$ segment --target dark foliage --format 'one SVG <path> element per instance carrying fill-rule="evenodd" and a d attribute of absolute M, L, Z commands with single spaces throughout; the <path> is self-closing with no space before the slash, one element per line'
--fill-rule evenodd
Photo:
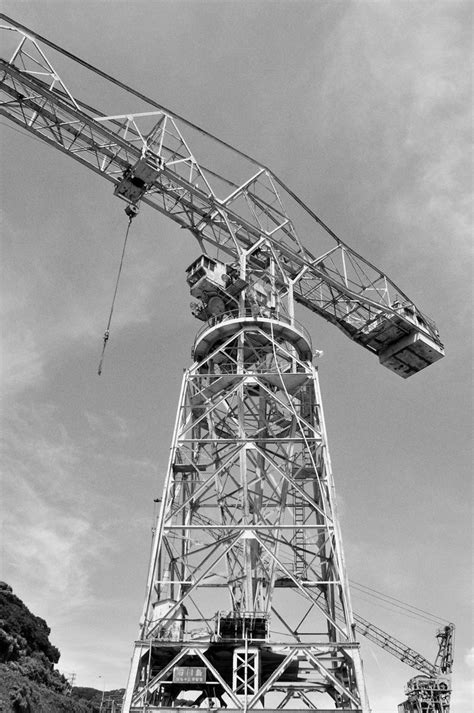
<path fill-rule="evenodd" d="M 14 595 L 11 587 L 0 581 L 0 712 L 5 713 L 98 713 L 103 696 L 104 702 L 121 701 L 124 691 L 103 692 L 92 688 L 75 688 L 71 690 L 67 680 L 53 667 L 60 657 L 60 651 L 48 641 L 50 630 L 44 620 L 32 614 L 22 601 Z"/>
<path fill-rule="evenodd" d="M 0 712 L 5 713 L 97 713 L 89 702 L 78 699 L 73 699 L 71 696 L 56 692 L 44 685 L 30 680 L 13 670 L 7 664 L 0 664 Z"/>
<path fill-rule="evenodd" d="M 72 698 L 88 702 L 92 706 L 91 710 L 99 710 L 102 699 L 104 705 L 105 711 L 110 710 L 112 701 L 119 705 L 122 702 L 124 693 L 124 689 L 117 689 L 103 692 L 93 688 L 85 687 L 73 687 L 71 694 Z"/>
<path fill-rule="evenodd" d="M 50 643 L 49 638 L 50 630 L 46 623 L 43 619 L 32 614 L 22 601 L 14 594 L 11 587 L 4 582 L 0 582 L 0 662 L 14 661 L 26 656 L 30 656 L 34 653 L 42 653 L 50 666 L 59 661 L 60 653 L 58 649 Z"/>

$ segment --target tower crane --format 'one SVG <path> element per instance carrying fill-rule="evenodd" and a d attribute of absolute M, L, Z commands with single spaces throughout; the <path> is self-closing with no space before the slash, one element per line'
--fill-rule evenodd
<path fill-rule="evenodd" d="M 123 711 L 133 713 L 202 705 L 228 707 L 232 710 L 300 708 L 369 712 L 357 632 L 379 639 L 381 630 L 353 615 L 342 544 L 315 354 L 308 331 L 294 319 L 296 302 L 338 327 L 347 337 L 377 356 L 381 364 L 406 379 L 444 356 L 444 350 L 435 324 L 378 268 L 347 245 L 267 167 L 25 27 L 2 15 L 2 29 L 12 40 L 12 53 L 0 62 L 0 112 L 11 121 L 109 180 L 132 217 L 143 203 L 169 217 L 196 237 L 201 254 L 187 269 L 186 278 L 193 299 L 192 312 L 203 324 L 193 344 L 193 365 L 184 373 L 160 511 L 155 528 L 142 617 L 133 651 Z M 99 79 L 146 108 L 140 112 L 105 114 L 78 98 L 52 64 L 52 57 L 86 70 L 91 82 Z"/>

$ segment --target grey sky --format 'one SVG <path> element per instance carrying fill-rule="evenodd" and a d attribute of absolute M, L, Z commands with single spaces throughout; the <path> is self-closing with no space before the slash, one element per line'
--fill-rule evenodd
<path fill-rule="evenodd" d="M 320 371 L 349 577 L 457 623 L 453 713 L 468 713 L 473 665 L 472 602 L 471 344 L 472 304 L 470 133 L 471 2 L 447 1 L 229 2 L 11 1 L 3 0 L 4 12 L 270 166 L 353 248 L 379 266 L 437 323 L 448 354 L 444 360 L 404 382 L 332 327 L 308 312 L 297 315 L 311 331 L 315 347 L 324 350 Z M 1 574 L 34 612 L 47 619 L 62 655 L 60 669 L 76 672 L 78 685 L 116 687 L 124 685 L 143 600 L 154 498 L 160 495 L 183 367 L 187 367 L 197 322 L 191 316 L 183 270 L 200 252 L 190 236 L 146 207 L 134 222 L 102 377 L 96 371 L 126 224 L 122 203 L 113 197 L 109 183 L 1 119 L 3 225 L 2 312 L 5 543 Z M 395 712 L 411 670 L 369 644 L 362 644 L 371 705 L 376 713 Z M 401 617 L 352 592 L 354 609 L 431 658 L 435 652 L 435 625 Z M 125 107 L 115 95 L 94 96 L 80 73 L 62 76 L 76 95 L 107 113 L 141 110 L 135 103 Z"/>

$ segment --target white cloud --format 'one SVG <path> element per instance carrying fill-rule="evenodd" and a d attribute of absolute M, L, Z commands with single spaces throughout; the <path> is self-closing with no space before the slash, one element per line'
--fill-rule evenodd
<path fill-rule="evenodd" d="M 77 475 L 77 468 L 80 458 L 78 449 L 72 442 L 63 426 L 55 420 L 55 410 L 47 407 L 40 409 L 23 409 L 10 413 L 10 423 L 4 426 L 5 445 L 3 459 L 5 470 L 2 491 L 4 507 L 3 542 L 4 576 L 13 582 L 20 582 L 33 599 L 50 601 L 58 612 L 83 605 L 89 597 L 89 573 L 91 565 L 103 549 L 104 544 L 93 528 L 89 511 L 79 506 Z"/>
<path fill-rule="evenodd" d="M 88 602 L 90 595 L 88 569 L 99 554 L 101 545 L 87 518 L 64 512 L 53 503 L 49 502 L 23 480 L 18 479 L 15 485 L 15 501 L 10 500 L 4 523 L 5 552 L 4 568 L 11 581 L 21 581 L 22 587 L 27 591 L 30 605 L 46 600 L 56 611 L 56 616 L 83 606 Z"/>
<path fill-rule="evenodd" d="M 465 663 L 471 668 L 474 668 L 474 647 L 470 647 L 472 648 L 465 654 L 464 659 Z"/>
<path fill-rule="evenodd" d="M 115 440 L 121 440 L 126 439 L 129 435 L 129 428 L 126 420 L 118 415 L 109 411 L 104 414 L 99 415 L 91 412 L 86 412 L 85 416 L 90 429 L 96 437 L 106 434 L 108 438 L 111 438 Z"/>
<path fill-rule="evenodd" d="M 384 184 L 390 187 L 389 196 L 398 219 L 404 218 L 407 225 L 422 225 L 428 217 L 434 226 L 438 222 L 453 229 L 470 226 L 470 204 L 465 198 L 470 192 L 469 156 L 471 108 L 470 72 L 465 70 L 470 39 L 458 15 L 460 7 L 457 3 L 382 3 L 363 2 L 350 5 L 331 40 L 331 48 L 337 48 L 327 56 L 329 61 L 319 92 L 318 111 L 324 118 L 325 141 L 332 142 L 336 137 L 352 171 L 361 161 L 365 170 L 357 174 L 357 182 L 373 179 L 373 170 L 377 170 L 377 190 Z M 426 245 L 418 247 L 425 252 Z"/>
<path fill-rule="evenodd" d="M 452 688 L 451 713 L 467 713 L 473 710 L 474 702 L 474 684 L 471 677 L 465 677 L 461 674 L 459 675 L 455 670 L 453 675 Z"/>
<path fill-rule="evenodd" d="M 129 437 L 129 428 L 125 420 L 110 413 L 103 415 L 89 412 L 86 419 L 76 413 L 68 429 L 63 420 L 64 414 L 58 406 L 44 405 L 11 407 L 3 427 L 4 444 L 3 453 L 4 476 L 2 494 L 4 512 L 2 561 L 4 578 L 28 598 L 28 605 L 41 611 L 50 607 L 55 617 L 78 608 L 91 605 L 95 601 L 96 573 L 112 566 L 113 557 L 124 550 L 124 541 L 137 526 L 143 532 L 142 512 L 138 510 L 127 531 L 117 532 L 117 522 L 124 523 L 131 506 L 146 502 L 141 490 L 148 482 L 145 476 L 154 473 L 152 465 L 145 459 L 123 454 L 116 442 L 124 443 Z M 128 487 L 132 476 L 134 480 L 134 488 Z M 114 487 L 114 499 L 110 498 L 110 489 Z"/>
<path fill-rule="evenodd" d="M 43 375 L 44 357 L 36 342 L 34 331 L 25 327 L 20 331 L 13 330 L 10 325 L 4 323 L 2 338 L 2 346 L 0 356 L 0 382 L 5 391 L 14 391 L 38 382 Z"/>
<path fill-rule="evenodd" d="M 13 407 L 5 414 L 3 431 L 5 448 L 4 457 L 5 473 L 11 478 L 11 482 L 16 484 L 22 480 L 36 488 L 41 488 L 42 495 L 58 497 L 58 489 L 62 488 L 64 495 L 74 495 L 70 488 L 65 487 L 71 477 L 80 457 L 79 449 L 70 437 L 58 414 L 58 410 L 50 405 L 44 404 L 40 406 L 21 406 Z"/>

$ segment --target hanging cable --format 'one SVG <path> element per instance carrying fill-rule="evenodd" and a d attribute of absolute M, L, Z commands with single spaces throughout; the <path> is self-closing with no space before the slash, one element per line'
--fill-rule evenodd
<path fill-rule="evenodd" d="M 352 589 L 357 589 L 367 595 L 378 599 L 393 607 L 403 610 L 419 618 L 441 625 L 449 621 L 432 613 L 403 601 L 387 594 L 351 579 L 350 581 Z"/>
<path fill-rule="evenodd" d="M 126 248 L 130 229 L 133 218 L 138 214 L 138 205 L 130 204 L 124 209 L 129 219 L 128 225 L 126 231 L 122 252 L 118 273 L 108 321 L 106 329 L 103 338 L 103 345 L 98 370 L 98 375 L 100 376 L 102 372 L 102 368 L 106 346 L 110 335 L 110 329 L 119 282 L 123 265 Z"/>
<path fill-rule="evenodd" d="M 407 619 L 412 619 L 419 622 L 426 622 L 432 625 L 436 625 L 439 627 L 441 623 L 425 617 L 421 617 L 420 615 L 415 613 L 410 610 L 401 610 L 396 608 L 389 602 L 381 598 L 371 598 L 361 593 L 361 590 L 354 589 L 354 585 L 351 585 L 351 595 L 354 600 L 366 602 L 370 603 L 373 607 L 377 607 L 385 610 L 393 614 L 398 614 Z"/>

